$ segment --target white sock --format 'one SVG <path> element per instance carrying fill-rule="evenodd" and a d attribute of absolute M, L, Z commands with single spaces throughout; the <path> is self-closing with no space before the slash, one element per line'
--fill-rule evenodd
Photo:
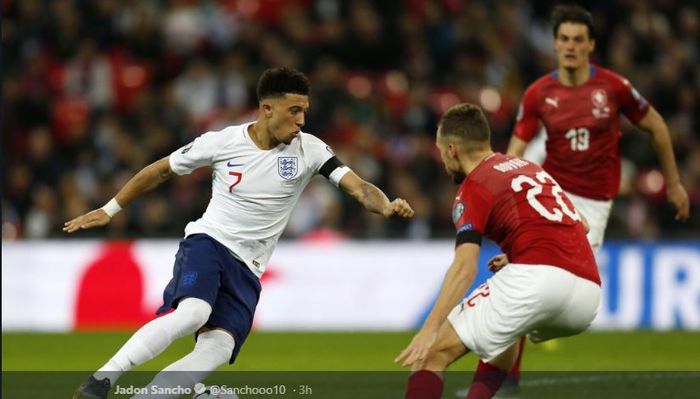
<path fill-rule="evenodd" d="M 171 388 L 171 392 L 175 392 L 179 389 L 191 388 L 198 382 L 202 381 L 212 372 L 229 360 L 235 345 L 234 339 L 228 332 L 218 329 L 203 332 L 199 335 L 193 351 L 169 366 L 155 376 L 146 388 L 146 392 L 153 392 L 151 387 L 166 388 Z M 175 393 L 171 395 L 136 395 L 131 399 L 150 398 L 157 398 L 161 399 L 172 398 L 177 398 L 181 396 Z"/>
<path fill-rule="evenodd" d="M 174 340 L 195 332 L 206 323 L 212 310 L 210 305 L 202 299 L 188 297 L 180 302 L 177 309 L 173 312 L 153 320 L 141 327 L 119 350 L 108 362 L 93 375 L 97 379 L 109 378 L 112 386 L 123 373 L 153 358 L 164 351 Z"/>

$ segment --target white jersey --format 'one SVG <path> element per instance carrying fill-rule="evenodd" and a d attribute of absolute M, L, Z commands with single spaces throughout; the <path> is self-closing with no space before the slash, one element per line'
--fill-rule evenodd
<path fill-rule="evenodd" d="M 169 158 L 170 166 L 173 172 L 179 175 L 188 174 L 199 167 L 208 166 L 213 167 L 212 186 L 212 197 L 206 210 L 201 218 L 188 224 L 185 229 L 185 236 L 200 233 L 209 235 L 227 247 L 259 277 L 263 274 L 277 242 L 304 187 L 334 155 L 328 146 L 315 136 L 301 132 L 289 145 L 281 144 L 271 150 L 260 150 L 249 136 L 248 129 L 252 122 L 241 125 L 228 127 L 219 131 L 208 132 L 195 139 L 192 143 L 172 153 Z M 336 186 L 349 168 L 341 165 L 330 174 L 329 178 Z"/>

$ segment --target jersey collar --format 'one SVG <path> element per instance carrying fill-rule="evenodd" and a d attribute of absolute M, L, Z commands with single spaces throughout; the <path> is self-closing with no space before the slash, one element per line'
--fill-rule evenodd
<path fill-rule="evenodd" d="M 597 69 L 594 64 L 590 64 L 589 67 L 589 80 L 596 76 L 597 70 Z M 557 82 L 561 84 L 558 79 L 559 74 L 558 73 L 558 69 L 551 72 L 551 77 Z M 587 83 L 586 81 L 584 84 Z"/>

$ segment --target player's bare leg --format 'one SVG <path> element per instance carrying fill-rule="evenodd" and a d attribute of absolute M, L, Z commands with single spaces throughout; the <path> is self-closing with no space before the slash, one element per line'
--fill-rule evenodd
<path fill-rule="evenodd" d="M 441 327 L 433 350 L 429 353 L 424 362 L 420 363 L 415 363 L 412 367 L 412 373 L 408 380 L 406 399 L 425 399 L 440 398 L 443 391 L 443 387 L 442 372 L 446 370 L 448 366 L 468 352 L 468 351 L 449 322 L 445 321 Z"/>

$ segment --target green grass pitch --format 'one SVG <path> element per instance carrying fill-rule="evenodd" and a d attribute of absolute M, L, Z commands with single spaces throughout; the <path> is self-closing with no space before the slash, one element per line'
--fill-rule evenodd
<path fill-rule="evenodd" d="M 588 332 L 577 336 L 539 345 L 528 343 L 524 357 L 521 397 L 560 397 L 564 398 L 591 397 L 657 397 L 663 394 L 670 398 L 694 397 L 700 390 L 700 332 L 664 332 L 636 331 L 632 332 Z M 221 367 L 217 378 L 227 380 L 232 375 L 239 379 L 269 384 L 270 380 L 285 381 L 286 387 L 298 387 L 300 378 L 314 388 L 313 395 L 300 395 L 290 389 L 285 395 L 241 396 L 242 399 L 250 397 L 300 398 L 401 397 L 408 372 L 391 362 L 412 338 L 412 333 L 373 333 L 368 332 L 314 333 L 309 332 L 277 333 L 252 332 L 234 365 Z M 80 381 L 88 372 L 101 366 L 129 337 L 129 332 L 90 332 L 65 334 L 7 333 L 2 335 L 3 397 L 13 397 L 24 374 L 18 371 L 83 371 L 61 379 L 71 386 Z M 475 355 L 467 355 L 450 368 L 457 373 L 447 375 L 444 398 L 454 398 L 456 389 L 468 385 L 476 362 Z M 182 338 L 155 359 L 141 366 L 136 370 L 149 371 L 159 370 L 189 352 L 193 344 L 193 338 Z M 148 381 L 152 373 L 131 373 L 136 384 Z M 366 389 L 372 392 L 361 395 L 357 390 Z M 54 395 L 61 387 L 45 397 L 59 397 Z M 128 397 L 113 394 L 110 398 Z M 37 398 L 44 397 L 39 394 L 31 394 Z"/>
<path fill-rule="evenodd" d="M 700 371 L 700 332 L 591 332 L 541 345 L 527 344 L 523 370 L 538 371 L 663 371 Z M 378 333 L 356 332 L 332 333 L 271 333 L 253 332 L 247 340 L 235 365 L 225 366 L 220 370 L 267 371 L 301 370 L 306 371 L 393 371 L 403 370 L 391 361 L 410 341 L 412 333 Z M 2 371 L 53 371 L 92 370 L 102 365 L 131 335 L 127 332 L 91 332 L 66 334 L 6 333 L 2 335 Z M 143 365 L 139 370 L 157 370 L 183 356 L 191 350 L 194 342 L 192 338 L 186 337 L 177 341 L 159 357 Z M 467 371 L 472 370 L 477 358 L 468 354 L 451 368 Z"/>

